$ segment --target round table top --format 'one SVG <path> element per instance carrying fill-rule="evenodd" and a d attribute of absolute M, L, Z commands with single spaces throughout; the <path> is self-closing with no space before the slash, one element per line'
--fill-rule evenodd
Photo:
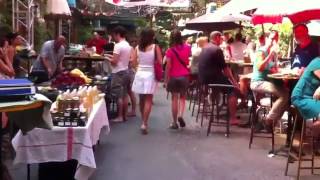
<path fill-rule="evenodd" d="M 226 62 L 225 60 L 226 64 L 234 64 L 240 66 L 251 66 L 252 68 L 253 64 L 252 62 L 245 62 L 241 60 L 236 61 L 226 60 Z"/>
<path fill-rule="evenodd" d="M 300 77 L 296 75 L 290 74 L 283 74 L 279 73 L 275 73 L 273 74 L 269 74 L 267 75 L 269 78 L 281 80 L 298 80 Z"/>

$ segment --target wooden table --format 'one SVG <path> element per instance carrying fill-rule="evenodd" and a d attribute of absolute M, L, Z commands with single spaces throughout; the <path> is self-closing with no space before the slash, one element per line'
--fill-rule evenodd
<path fill-rule="evenodd" d="M 85 57 L 79 56 L 65 55 L 64 58 L 64 62 L 65 60 L 68 61 L 82 61 L 86 63 L 85 71 L 88 72 L 90 72 L 92 66 L 92 62 L 102 62 L 106 60 L 106 58 L 102 56 L 98 57 Z"/>
<path fill-rule="evenodd" d="M 226 64 L 233 65 L 235 65 L 243 67 L 253 67 L 253 63 L 251 62 L 245 62 L 241 60 L 236 61 L 226 60 L 226 62 L 225 60 Z"/>
<path fill-rule="evenodd" d="M 2 136 L 3 132 L 2 123 L 2 113 L 7 112 L 14 112 L 21 111 L 38 108 L 42 106 L 43 106 L 43 102 L 39 101 L 18 101 L 20 102 L 12 103 L 5 103 L 7 102 L 0 103 L 0 140 L 0 151 L 2 148 Z M 0 176 L 1 178 L 3 175 L 2 165 L 0 165 Z M 0 153 L 0 164 L 2 163 L 2 153 Z"/>

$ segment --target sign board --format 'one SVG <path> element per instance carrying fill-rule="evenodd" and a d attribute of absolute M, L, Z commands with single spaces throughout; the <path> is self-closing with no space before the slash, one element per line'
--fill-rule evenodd
<path fill-rule="evenodd" d="M 163 7 L 182 7 L 180 8 L 190 7 L 191 3 L 190 0 L 105 0 L 106 2 L 119 6 L 131 7 L 134 6 L 140 6 L 145 5 Z"/>

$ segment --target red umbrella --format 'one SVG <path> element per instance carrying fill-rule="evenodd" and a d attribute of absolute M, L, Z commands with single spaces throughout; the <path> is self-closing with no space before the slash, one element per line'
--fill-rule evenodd
<path fill-rule="evenodd" d="M 283 17 L 288 17 L 291 21 L 293 24 L 305 22 L 316 19 L 320 19 L 320 0 L 304 0 L 306 1 L 300 0 L 277 0 L 275 1 L 266 1 L 260 4 L 255 13 L 253 14 L 252 19 L 252 23 L 254 24 L 273 23 L 273 24 L 277 23 L 281 23 Z"/>

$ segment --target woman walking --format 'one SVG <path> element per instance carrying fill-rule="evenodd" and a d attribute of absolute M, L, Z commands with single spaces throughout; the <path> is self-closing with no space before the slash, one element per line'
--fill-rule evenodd
<path fill-rule="evenodd" d="M 173 121 L 170 126 L 171 129 L 179 129 L 177 122 L 179 122 L 180 127 L 185 127 L 185 122 L 183 118 L 185 108 L 186 92 L 188 87 L 189 81 L 188 83 L 189 70 L 188 66 L 189 62 L 189 58 L 191 54 L 191 48 L 183 43 L 183 39 L 179 30 L 175 30 L 171 32 L 170 39 L 170 43 L 171 47 L 167 50 L 166 54 L 167 62 L 165 74 L 165 82 L 168 90 L 172 95 L 172 111 Z"/>
<path fill-rule="evenodd" d="M 139 45 L 133 50 L 132 57 L 132 62 L 138 66 L 136 74 L 133 83 L 132 88 L 133 92 L 139 94 L 139 104 L 142 121 L 141 130 L 142 134 L 148 134 L 148 121 L 149 117 L 152 107 L 152 98 L 157 86 L 157 83 L 155 79 L 154 65 L 156 60 L 161 64 L 162 57 L 160 47 L 154 44 L 155 34 L 152 29 L 143 29 L 140 35 L 140 40 Z"/>

